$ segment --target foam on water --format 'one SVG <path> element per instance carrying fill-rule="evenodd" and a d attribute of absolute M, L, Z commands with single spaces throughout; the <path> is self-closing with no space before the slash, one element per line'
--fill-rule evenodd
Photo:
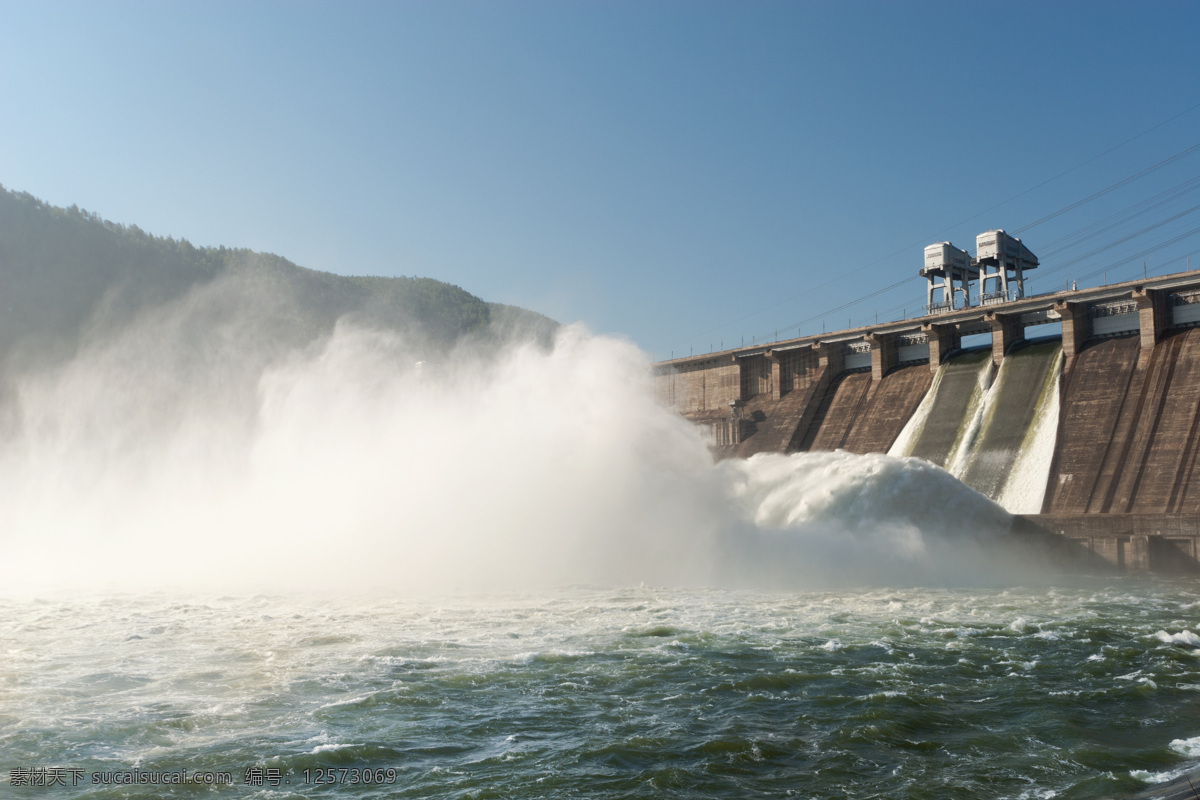
<path fill-rule="evenodd" d="M 1186 739 L 1176 739 L 1171 741 L 1169 746 L 1174 751 L 1182 755 L 1192 758 L 1200 758 L 1200 736 Z"/>
<path fill-rule="evenodd" d="M 294 786 L 305 768 L 351 767 L 401 769 L 395 797 L 462 797 L 500 784 L 518 797 L 628 796 L 669 777 L 688 796 L 901 796 L 921 789 L 930 796 L 1128 796 L 1144 782 L 1171 780 L 1197 751 L 1195 721 L 1177 710 L 1195 669 L 1146 631 L 1167 630 L 1196 592 L 1189 583 L 1091 589 L 905 589 L 811 592 L 575 588 L 478 598 L 131 597 L 0 602 L 0 621 L 18 642 L 39 636 L 41 662 L 29 663 L 0 650 L 0 674 L 9 675 L 0 748 L 19 765 L 40 757 L 83 769 L 230 769 L 262 764 L 291 771 Z M 1115 641 L 1111 666 L 1088 665 L 1089 639 Z M 1033 634 L 1053 625 L 1070 634 L 1051 644 Z M 1153 674 L 1157 691 L 1137 682 Z"/>
<path fill-rule="evenodd" d="M 1130 776 L 1140 781 L 1151 784 L 1156 784 L 1165 783 L 1177 779 L 1185 774 L 1189 771 L 1186 767 L 1181 769 L 1153 772 L 1146 770 L 1130 770 Z"/>
<path fill-rule="evenodd" d="M 1153 636 L 1166 644 L 1184 645 L 1196 648 L 1200 648 L 1200 636 L 1186 629 L 1176 634 L 1170 634 L 1165 631 L 1160 630 Z"/>

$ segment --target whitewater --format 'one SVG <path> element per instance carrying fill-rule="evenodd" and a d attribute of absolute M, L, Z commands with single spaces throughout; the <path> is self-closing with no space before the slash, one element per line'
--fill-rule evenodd
<path fill-rule="evenodd" d="M 481 597 L 320 599 L 272 596 L 119 595 L 0 603 L 6 640 L 1 659 L 0 747 L 7 779 L 15 767 L 76 769 L 85 781 L 54 796 L 107 797 L 210 796 L 296 798 L 325 794 L 365 797 L 746 797 L 1119 798 L 1180 773 L 1200 752 L 1200 662 L 1194 621 L 1200 596 L 1190 585 L 1114 583 L 1065 588 L 943 589 L 924 588 L 770 592 L 748 590 L 573 587 Z M 133 771 L 161 774 L 182 771 L 229 774 L 230 786 L 104 786 L 89 783 L 93 774 Z M 11 786 L 5 796 L 38 796 L 38 789 Z"/>
<path fill-rule="evenodd" d="M 43 792 L 28 780 L 62 779 L 55 796 L 422 797 L 1112 797 L 1169 779 L 1200 754 L 1198 592 L 1187 582 L 1065 577 L 1007 538 L 1009 513 L 941 469 L 919 459 L 842 453 L 776 454 L 716 464 L 695 428 L 653 402 L 647 358 L 628 342 L 566 327 L 551 348 L 509 332 L 431 358 L 416 342 L 348 321 L 299 348 L 258 336 L 238 292 L 217 284 L 118 325 L 100 324 L 76 354 L 10 375 L 0 427 L 0 519 L 7 570 L 0 601 L 0 778 L 10 795 Z"/>

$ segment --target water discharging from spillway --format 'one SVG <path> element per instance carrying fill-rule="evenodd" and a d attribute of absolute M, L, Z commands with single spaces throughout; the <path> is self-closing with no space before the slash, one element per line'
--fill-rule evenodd
<path fill-rule="evenodd" d="M 0 521 L 9 573 L 32 586 L 254 589 L 331 588 L 433 591 L 571 583 L 743 585 L 963 580 L 975 563 L 990 571 L 995 560 L 971 554 L 978 538 L 1008 531 L 1003 510 L 929 464 L 874 454 L 828 453 L 764 454 L 744 462 L 715 463 L 696 427 L 655 403 L 645 356 L 627 343 L 566 328 L 551 349 L 518 342 L 483 352 L 466 345 L 436 369 L 413 368 L 417 356 L 404 337 L 345 324 L 301 350 L 265 351 L 245 346 L 265 339 L 244 333 L 189 339 L 193 319 L 221 334 L 228 321 L 252 327 L 241 314 L 216 315 L 201 293 L 89 342 L 72 360 L 11 377 L 14 387 L 0 435 Z"/>
<path fill-rule="evenodd" d="M 1059 378 L 1062 364 L 1061 343 L 1057 340 L 1029 344 L 1010 352 L 998 370 L 993 368 L 990 349 L 967 353 L 949 361 L 940 368 L 932 388 L 890 452 L 895 455 L 915 456 L 942 466 L 969 486 L 995 500 L 1012 513 L 1039 513 L 1042 505 L 1057 430 Z"/>
<path fill-rule="evenodd" d="M 960 451 L 964 451 L 971 441 L 971 427 L 977 420 L 984 396 L 991 385 L 994 371 L 990 351 L 979 350 L 961 355 L 947 362 L 941 366 L 928 393 L 889 452 L 893 455 L 918 457 L 952 472 L 952 462 L 961 459 Z"/>

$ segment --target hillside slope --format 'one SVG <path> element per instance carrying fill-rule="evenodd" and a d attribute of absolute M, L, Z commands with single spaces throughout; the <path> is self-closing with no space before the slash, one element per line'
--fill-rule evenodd
<path fill-rule="evenodd" d="M 547 341 L 558 324 L 544 316 L 514 307 L 486 302 L 456 286 L 423 277 L 349 277 L 302 268 L 279 256 L 242 249 L 196 247 L 185 240 L 153 236 L 136 227 L 113 223 L 76 207 L 58 209 L 27 194 L 0 189 L 0 359 L 33 349 L 42 358 L 48 353 L 73 351 L 97 327 L 113 327 L 147 309 L 178 300 L 197 288 L 232 280 L 239 307 L 269 323 L 265 328 L 285 340 L 301 343 L 330 330 L 340 318 L 406 334 L 432 355 L 444 351 L 466 335 L 485 336 L 491 325 L 521 329 Z"/>

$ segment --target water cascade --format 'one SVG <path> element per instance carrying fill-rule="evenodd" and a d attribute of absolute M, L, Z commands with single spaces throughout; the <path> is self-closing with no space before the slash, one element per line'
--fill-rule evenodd
<path fill-rule="evenodd" d="M 1018 514 L 1039 513 L 1042 509 L 1057 436 L 1060 405 L 1060 378 L 1063 361 L 1062 350 L 1058 348 L 1055 355 L 1050 358 L 1041 386 L 1041 390 L 1033 409 L 1033 415 L 1001 493 L 997 501 L 1010 512 Z"/>
<path fill-rule="evenodd" d="M 952 464 L 952 472 L 969 486 L 998 501 L 1005 496 L 1007 485 L 1017 479 L 1026 487 L 1040 480 L 1043 488 L 1048 477 L 1049 460 L 1040 476 L 1026 475 L 1018 477 L 1018 462 L 1026 450 L 1032 446 L 1039 416 L 1051 413 L 1050 394 L 1058 395 L 1051 385 L 1056 386 L 1061 363 L 1061 343 L 1055 341 L 1031 344 L 1009 353 L 997 372 L 996 378 L 983 400 L 981 422 L 969 446 L 965 463 Z"/>
<path fill-rule="evenodd" d="M 990 349 L 968 352 L 950 360 L 939 369 L 933 386 L 891 450 L 892 455 L 918 457 L 942 467 L 1015 514 L 1040 512 L 1057 433 L 1059 377 L 1062 365 L 1061 345 L 1055 341 L 1027 345 L 1011 352 L 997 371 L 992 364 Z"/>
<path fill-rule="evenodd" d="M 917 457 L 952 471 L 950 465 L 971 440 L 971 430 L 977 423 L 984 396 L 991 384 L 994 373 L 989 351 L 974 351 L 959 356 L 942 365 L 935 378 L 932 387 L 890 451 L 892 455 Z"/>

